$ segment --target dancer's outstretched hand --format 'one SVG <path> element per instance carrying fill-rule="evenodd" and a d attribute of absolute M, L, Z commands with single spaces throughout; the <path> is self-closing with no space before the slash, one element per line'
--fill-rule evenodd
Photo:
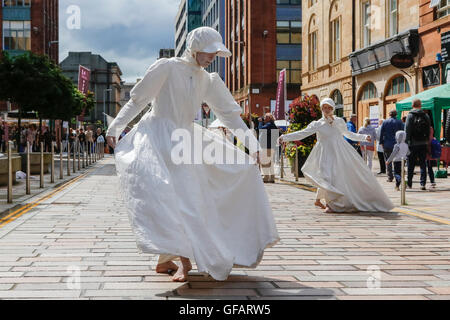
<path fill-rule="evenodd" d="M 106 139 L 107 139 L 107 143 L 111 148 L 115 149 L 116 145 L 116 137 L 114 136 L 107 136 Z"/>

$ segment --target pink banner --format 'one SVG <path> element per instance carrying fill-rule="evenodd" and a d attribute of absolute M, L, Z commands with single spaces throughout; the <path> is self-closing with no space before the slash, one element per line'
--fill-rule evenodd
<path fill-rule="evenodd" d="M 284 69 L 280 72 L 279 79 L 277 92 L 276 103 L 275 112 L 274 116 L 276 120 L 285 120 L 286 116 L 285 113 L 286 91 L 286 69 Z"/>
<path fill-rule="evenodd" d="M 88 91 L 89 87 L 90 75 L 90 70 L 80 65 L 79 67 L 78 84 L 78 90 L 82 92 L 82 93 L 86 95 Z"/>

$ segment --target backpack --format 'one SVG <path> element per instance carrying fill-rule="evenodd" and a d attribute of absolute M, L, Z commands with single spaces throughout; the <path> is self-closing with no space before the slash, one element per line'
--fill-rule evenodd
<path fill-rule="evenodd" d="M 442 150 L 440 142 L 437 139 L 433 138 L 435 139 L 431 140 L 431 157 L 434 159 L 439 159 L 441 156 Z"/>
<path fill-rule="evenodd" d="M 418 114 L 414 114 L 412 126 L 412 133 L 411 133 L 413 142 L 414 141 L 428 141 L 430 133 L 430 125 L 426 117 L 428 116 L 424 113 L 416 113 Z"/>

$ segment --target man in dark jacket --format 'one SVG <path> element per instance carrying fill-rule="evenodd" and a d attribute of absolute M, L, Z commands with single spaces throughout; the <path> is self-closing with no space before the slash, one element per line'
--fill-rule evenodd
<path fill-rule="evenodd" d="M 429 117 L 422 109 L 421 101 L 417 99 L 414 100 L 412 105 L 413 109 L 407 116 L 405 128 L 406 134 L 406 142 L 408 145 L 410 150 L 410 154 L 408 158 L 408 187 L 412 189 L 412 181 L 416 164 L 419 164 L 421 171 L 420 180 L 421 190 L 426 190 L 426 164 L 427 148 L 429 141 L 431 122 Z"/>
<path fill-rule="evenodd" d="M 276 147 L 276 142 L 279 135 L 279 131 L 277 127 L 274 122 L 275 122 L 273 115 L 271 113 L 267 113 L 264 119 L 264 123 L 260 122 L 259 125 L 259 141 L 262 149 L 261 154 L 261 169 L 263 176 L 263 182 L 274 183 L 275 181 L 274 162 L 274 158 Z"/>
<path fill-rule="evenodd" d="M 390 118 L 384 121 L 381 127 L 380 138 L 379 144 L 383 147 L 385 159 L 388 159 L 390 156 L 396 143 L 396 139 L 395 139 L 397 131 L 404 130 L 404 125 L 402 121 L 397 118 L 397 110 L 392 110 L 389 114 Z M 388 182 L 392 182 L 394 178 L 393 171 L 392 162 L 387 166 Z"/>

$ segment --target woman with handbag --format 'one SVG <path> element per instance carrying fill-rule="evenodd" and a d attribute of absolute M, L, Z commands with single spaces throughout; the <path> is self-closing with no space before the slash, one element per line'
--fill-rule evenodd
<path fill-rule="evenodd" d="M 359 129 L 358 133 L 368 135 L 372 138 L 370 142 L 366 141 L 361 141 L 360 144 L 363 159 L 371 170 L 372 170 L 372 165 L 375 148 L 375 143 L 376 137 L 377 137 L 375 128 L 371 127 L 371 122 L 369 118 L 365 118 L 364 121 L 364 126 Z"/>

